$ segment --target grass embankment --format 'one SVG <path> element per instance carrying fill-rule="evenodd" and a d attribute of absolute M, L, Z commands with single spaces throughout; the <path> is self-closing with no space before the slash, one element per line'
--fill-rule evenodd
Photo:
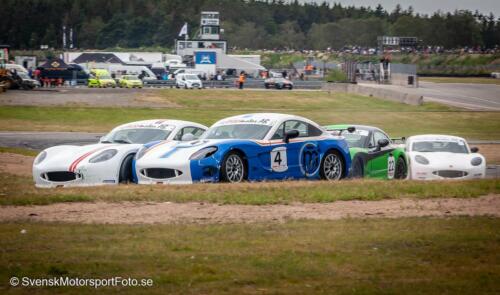
<path fill-rule="evenodd" d="M 0 106 L 0 130 L 83 131 L 105 132 L 119 124 L 136 120 L 158 118 L 168 118 L 190 120 L 209 125 L 222 118 L 232 115 L 255 112 L 279 112 L 301 115 L 314 120 L 321 124 L 350 123 L 373 125 L 382 128 L 392 136 L 405 136 L 424 133 L 439 133 L 452 134 L 474 139 L 500 139 L 500 117 L 497 112 L 479 112 L 463 111 L 432 103 L 427 103 L 422 106 L 412 106 L 355 95 L 314 91 L 275 91 L 271 92 L 259 91 L 213 90 L 190 91 L 178 90 L 159 90 L 158 95 L 159 99 L 180 106 L 175 108 L 156 109 L 142 108 L 97 108 L 75 107 L 28 107 Z"/>
<path fill-rule="evenodd" d="M 36 189 L 31 178 L 5 174 L 0 181 L 0 205 L 39 205 L 63 202 L 92 202 L 96 201 L 115 202 L 131 201 L 186 202 L 194 201 L 227 204 L 250 204 L 254 205 L 271 204 L 287 204 L 293 202 L 313 203 L 318 202 L 331 202 L 341 200 L 375 200 L 401 198 L 468 197 L 475 197 L 488 194 L 500 194 L 500 180 L 459 181 L 455 182 L 443 181 L 428 182 L 408 181 L 349 180 L 338 182 L 314 181 L 298 181 L 228 184 L 205 184 L 183 185 L 128 185 L 72 188 Z"/>
<path fill-rule="evenodd" d="M 500 79 L 488 78 L 465 77 L 419 77 L 419 81 L 438 83 L 457 83 L 478 84 L 491 84 L 500 85 Z"/>
<path fill-rule="evenodd" d="M 0 289 L 3 294 L 52 294 L 57 293 L 92 294 L 97 291 L 92 288 L 42 288 L 8 287 L 10 277 L 47 278 L 65 276 L 72 278 L 110 278 L 114 276 L 153 279 L 155 285 L 151 288 L 129 287 L 110 287 L 99 289 L 99 293 L 142 294 L 495 294 L 499 291 L 500 266 L 500 218 L 465 218 L 423 218 L 383 219 L 324 221 L 299 221 L 282 224 L 192 225 L 89 225 L 14 223 L 0 224 L 0 246 L 2 250 L 0 257 Z"/>
<path fill-rule="evenodd" d="M 24 148 L 8 147 L 6 147 L 0 146 L 0 153 L 11 153 L 18 154 L 26 156 L 30 156 L 35 157 L 40 151 L 33 150 Z"/>

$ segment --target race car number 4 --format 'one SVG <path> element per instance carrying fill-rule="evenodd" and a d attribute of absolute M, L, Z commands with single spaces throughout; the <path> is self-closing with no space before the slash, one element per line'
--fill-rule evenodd
<path fill-rule="evenodd" d="M 286 147 L 280 147 L 273 149 L 270 154 L 271 156 L 271 167 L 273 171 L 278 172 L 283 172 L 287 170 L 288 169 L 287 162 L 287 152 Z"/>

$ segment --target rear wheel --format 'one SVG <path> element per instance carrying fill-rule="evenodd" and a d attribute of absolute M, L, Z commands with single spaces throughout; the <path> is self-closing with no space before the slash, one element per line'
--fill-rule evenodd
<path fill-rule="evenodd" d="M 244 181 L 247 176 L 246 165 L 244 160 L 240 153 L 236 152 L 229 152 L 224 158 L 221 169 L 221 180 L 224 182 L 238 183 Z"/>
<path fill-rule="evenodd" d="M 127 183 L 132 182 L 132 163 L 134 156 L 134 154 L 133 154 L 126 156 L 122 163 L 120 168 L 119 177 L 119 183 Z"/>
<path fill-rule="evenodd" d="M 334 150 L 329 150 L 324 156 L 321 163 L 320 170 L 320 175 L 322 179 L 329 180 L 340 180 L 343 175 L 343 162 L 342 158 L 338 152 Z"/>
<path fill-rule="evenodd" d="M 397 162 L 396 164 L 396 168 L 394 176 L 395 179 L 405 179 L 407 178 L 407 174 L 408 172 L 406 162 L 404 158 L 403 157 L 399 157 Z"/>

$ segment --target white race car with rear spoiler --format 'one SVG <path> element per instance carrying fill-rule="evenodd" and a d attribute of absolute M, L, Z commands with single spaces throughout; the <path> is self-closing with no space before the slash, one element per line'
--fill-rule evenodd
<path fill-rule="evenodd" d="M 186 121 L 158 119 L 134 122 L 118 126 L 106 135 L 102 137 L 98 143 L 84 146 L 64 145 L 51 147 L 41 152 L 35 159 L 33 165 L 33 178 L 37 187 L 83 186 L 113 184 L 133 181 L 132 163 L 137 150 L 147 143 L 161 141 L 190 141 L 196 139 L 204 133 L 207 127 L 200 124 Z"/>

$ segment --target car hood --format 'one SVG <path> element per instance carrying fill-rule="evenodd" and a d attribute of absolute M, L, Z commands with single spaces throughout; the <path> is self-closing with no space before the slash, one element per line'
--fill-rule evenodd
<path fill-rule="evenodd" d="M 112 144 L 99 143 L 91 145 L 77 146 L 68 145 L 62 146 L 58 146 L 46 149 L 47 156 L 42 162 L 37 165 L 39 167 L 45 167 L 50 169 L 54 168 L 58 170 L 67 170 L 71 171 L 78 164 L 89 159 L 103 151 L 109 149 L 117 149 L 118 151 L 139 149 L 142 145 L 140 144 Z"/>
<path fill-rule="evenodd" d="M 408 154 L 413 162 L 416 155 L 422 156 L 429 160 L 429 166 L 435 167 L 446 168 L 466 168 L 472 166 L 470 163 L 471 160 L 476 157 L 480 157 L 483 158 L 483 164 L 484 162 L 484 157 L 479 154 L 462 154 L 446 152 L 429 152 L 425 153 L 419 152 L 412 152 Z"/>
<path fill-rule="evenodd" d="M 221 144 L 225 144 L 242 140 L 226 139 L 207 139 L 203 140 L 196 140 L 187 142 L 167 141 L 162 142 L 149 148 L 143 156 L 139 160 L 139 162 L 152 161 L 189 161 L 189 158 L 196 152 L 204 148 L 212 146 L 217 146 Z"/>

